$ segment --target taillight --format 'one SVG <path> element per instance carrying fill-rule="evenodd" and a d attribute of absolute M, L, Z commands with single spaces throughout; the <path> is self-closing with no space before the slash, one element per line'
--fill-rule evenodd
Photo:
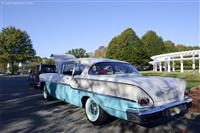
<path fill-rule="evenodd" d="M 150 100 L 147 98 L 140 98 L 138 101 L 138 103 L 142 106 L 147 106 L 149 104 Z"/>
<path fill-rule="evenodd" d="M 184 96 L 185 99 L 189 98 L 189 92 L 187 91 L 185 91 Z"/>

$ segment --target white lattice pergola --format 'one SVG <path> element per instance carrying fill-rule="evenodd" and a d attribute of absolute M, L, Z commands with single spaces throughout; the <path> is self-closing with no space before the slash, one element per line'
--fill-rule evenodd
<path fill-rule="evenodd" d="M 159 67 L 159 71 L 162 71 L 162 65 L 163 61 L 165 63 L 165 67 L 164 67 L 166 71 L 171 72 L 171 61 L 172 63 L 172 71 L 175 71 L 175 67 L 174 62 L 176 61 L 180 61 L 180 72 L 183 72 L 184 70 L 184 61 L 188 60 L 192 60 L 192 69 L 195 70 L 195 61 L 198 60 L 199 64 L 199 74 L 200 72 L 200 50 L 189 50 L 191 51 L 186 51 L 170 53 L 157 55 L 151 57 L 151 58 L 153 61 L 148 62 L 153 65 L 153 71 L 158 71 L 158 67 Z"/>

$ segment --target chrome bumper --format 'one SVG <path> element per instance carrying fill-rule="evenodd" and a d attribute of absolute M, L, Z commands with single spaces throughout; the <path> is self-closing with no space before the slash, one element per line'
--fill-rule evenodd
<path fill-rule="evenodd" d="M 140 125 L 147 126 L 153 126 L 168 122 L 174 119 L 182 116 L 187 113 L 189 108 L 191 107 L 192 103 L 192 99 L 189 98 L 183 101 L 179 101 L 168 104 L 163 106 L 157 107 L 153 107 L 146 110 L 142 110 L 129 109 L 126 111 L 127 115 L 128 122 L 129 121 L 136 123 Z M 181 110 L 180 113 L 178 113 L 174 115 L 171 114 L 170 109 L 176 107 L 180 109 Z"/>

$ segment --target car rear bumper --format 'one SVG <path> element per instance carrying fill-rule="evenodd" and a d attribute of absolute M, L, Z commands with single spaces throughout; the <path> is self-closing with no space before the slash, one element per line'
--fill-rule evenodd
<path fill-rule="evenodd" d="M 189 98 L 185 100 L 180 102 L 174 102 L 164 106 L 150 108 L 147 110 L 143 111 L 139 110 L 129 109 L 127 111 L 127 115 L 128 121 L 130 121 L 138 124 L 143 126 L 150 127 L 162 124 L 170 121 L 183 116 L 183 115 L 187 113 L 189 108 L 191 107 L 192 103 L 192 99 Z M 177 111 L 178 110 L 180 111 Z"/>

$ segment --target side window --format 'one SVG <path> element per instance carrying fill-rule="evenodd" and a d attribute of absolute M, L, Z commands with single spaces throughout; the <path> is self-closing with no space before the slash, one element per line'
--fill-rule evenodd
<path fill-rule="evenodd" d="M 80 64 L 76 64 L 75 67 L 74 75 L 81 75 L 81 74 L 83 71 L 86 65 Z"/>
<path fill-rule="evenodd" d="M 65 75 L 70 75 L 71 76 L 73 71 L 74 65 L 75 64 L 63 64 L 62 69 L 62 73 Z"/>
<path fill-rule="evenodd" d="M 89 74 L 94 75 L 109 75 L 114 73 L 113 70 L 113 66 L 111 64 L 107 63 L 98 63 L 94 65 L 90 68 L 89 73 Z"/>

